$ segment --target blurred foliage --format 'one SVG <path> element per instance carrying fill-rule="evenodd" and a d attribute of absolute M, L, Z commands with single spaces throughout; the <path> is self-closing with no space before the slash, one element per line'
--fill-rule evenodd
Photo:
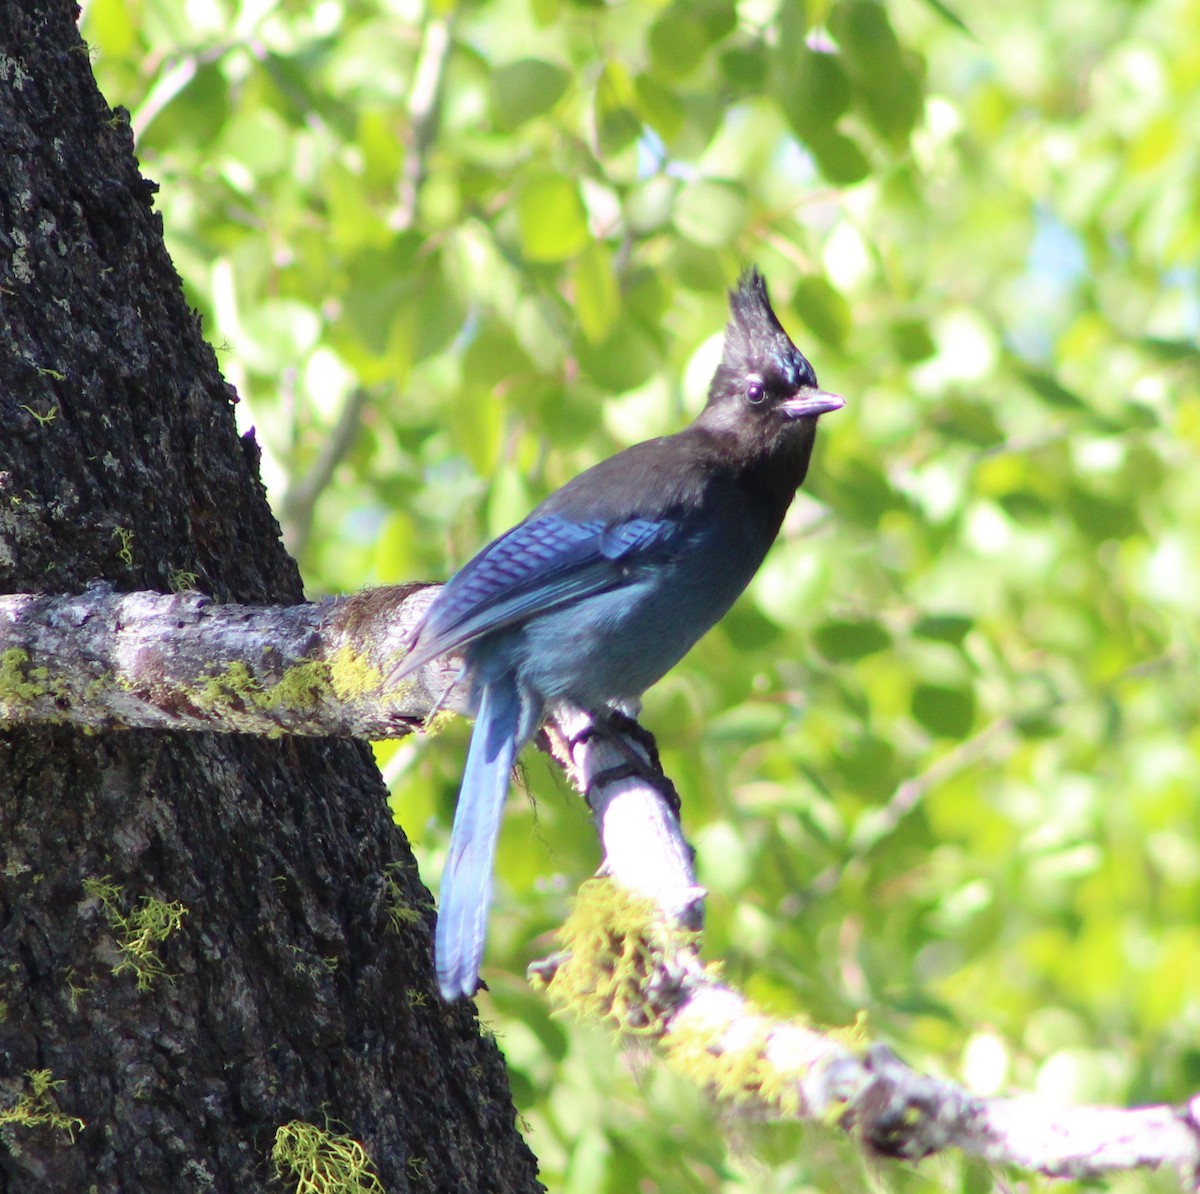
<path fill-rule="evenodd" d="M 1200 306 L 1196 263 L 1200 240 L 1200 0 L 966 2 L 550 0 L 87 0 L 83 25 L 105 95 L 129 108 L 144 171 L 157 180 L 170 250 L 264 449 L 265 476 L 314 594 L 409 578 L 440 578 L 582 467 L 632 441 L 680 427 L 702 402 L 725 314 L 725 292 L 743 262 L 762 266 L 785 324 L 849 407 L 823 421 L 811 478 L 766 566 L 738 608 L 648 697 L 644 722 L 658 734 L 711 895 L 707 948 L 749 992 L 775 1009 L 842 1024 L 866 1008 L 872 1031 L 917 1066 L 963 1078 L 985 1093 L 1016 1085 L 1060 1100 L 1177 1101 L 1200 1087 L 1200 811 L 1196 614 L 1200 611 Z M 877 1180 L 846 1144 L 817 1133 L 719 1122 L 706 1101 L 594 1030 L 552 1019 L 521 978 L 597 857 L 586 812 L 532 753 L 504 830 L 482 1009 L 505 1048 L 530 1138 L 554 1191 L 799 1191 L 867 1187 Z M 467 729 L 459 725 L 433 743 L 381 746 L 400 818 L 433 881 L 443 855 Z M 889 1189 L 987 1191 L 1002 1175 L 955 1158 L 882 1173 Z M 1111 1190 L 1171 1189 L 1170 1178 L 1114 1178 Z"/>

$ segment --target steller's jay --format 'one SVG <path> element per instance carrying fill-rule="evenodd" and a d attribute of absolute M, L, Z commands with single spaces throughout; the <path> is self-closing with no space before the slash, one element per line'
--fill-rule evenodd
<path fill-rule="evenodd" d="M 535 734 L 545 710 L 565 701 L 593 715 L 601 724 L 658 680 L 725 614 L 758 569 L 808 468 L 819 416 L 843 407 L 843 398 L 820 390 L 810 362 L 795 347 L 774 315 L 762 275 L 750 268 L 730 296 L 731 316 L 706 405 L 694 422 L 680 433 L 637 444 L 587 470 L 544 500 L 524 521 L 483 549 L 444 585 L 415 631 L 408 654 L 391 676 L 393 681 L 448 652 L 462 651 L 476 717 L 442 882 L 435 948 L 438 983 L 446 999 L 475 993 L 484 944 L 492 868 L 500 818 L 516 754 Z"/>

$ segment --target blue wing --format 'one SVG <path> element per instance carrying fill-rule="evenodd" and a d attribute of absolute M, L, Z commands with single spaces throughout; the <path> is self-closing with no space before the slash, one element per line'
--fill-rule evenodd
<path fill-rule="evenodd" d="M 412 647 L 393 677 L 397 679 L 439 656 L 459 648 L 482 635 L 522 621 L 553 608 L 629 582 L 631 566 L 669 546 L 680 532 L 675 520 L 628 519 L 615 525 L 601 520 L 576 521 L 549 513 L 520 524 L 477 554 L 443 587 L 419 626 Z"/>

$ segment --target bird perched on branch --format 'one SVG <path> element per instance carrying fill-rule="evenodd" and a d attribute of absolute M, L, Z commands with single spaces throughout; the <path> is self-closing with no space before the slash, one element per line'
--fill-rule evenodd
<path fill-rule="evenodd" d="M 446 999 L 472 994 L 477 989 L 499 821 L 515 757 L 537 730 L 544 712 L 563 701 L 583 709 L 603 724 L 622 703 L 632 702 L 661 677 L 721 618 L 755 575 L 808 468 L 819 416 L 843 407 L 843 398 L 820 390 L 812 366 L 789 339 L 772 310 L 763 277 L 751 267 L 732 292 L 721 360 L 710 385 L 707 404 L 692 424 L 677 434 L 639 443 L 585 471 L 542 502 L 524 521 L 483 549 L 444 585 L 417 628 L 408 654 L 390 677 L 394 681 L 447 652 L 463 654 L 475 721 L 442 882 L 435 948 L 439 986 Z"/>

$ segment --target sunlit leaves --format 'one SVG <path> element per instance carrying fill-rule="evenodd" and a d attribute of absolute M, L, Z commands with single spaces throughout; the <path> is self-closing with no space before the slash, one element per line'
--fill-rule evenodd
<path fill-rule="evenodd" d="M 721 180 L 700 180 L 686 186 L 679 192 L 674 205 L 674 224 L 681 236 L 703 247 L 714 248 L 731 243 L 741 233 L 748 215 L 747 197 L 742 187 L 738 184 Z"/>
<path fill-rule="evenodd" d="M 573 181 L 560 175 L 538 174 L 524 180 L 517 198 L 517 211 L 522 251 L 530 262 L 557 262 L 565 260 L 584 248 L 588 238 L 587 218 L 577 186 Z"/>
<path fill-rule="evenodd" d="M 311 592 L 445 573 L 559 483 L 631 439 L 676 429 L 702 404 L 731 281 L 752 260 L 766 272 L 784 325 L 848 408 L 822 420 L 806 487 L 747 597 L 647 698 L 645 717 L 684 796 L 684 823 L 715 883 L 706 944 L 744 984 L 789 1011 L 850 1017 L 863 1006 L 916 1064 L 996 1075 L 999 1055 L 1012 1084 L 1122 1101 L 1182 1098 L 1197 1086 L 1195 944 L 1200 570 L 1200 397 L 1195 136 L 1194 12 L 1159 0 L 1141 5 L 887 5 L 865 0 L 770 4 L 489 0 L 456 8 L 374 3 L 266 6 L 232 39 L 217 5 L 91 2 L 84 25 L 108 99 L 129 106 L 175 259 L 262 444 L 274 498 L 314 462 L 353 385 L 373 394 L 354 444 L 319 500 L 303 566 Z M 550 1020 L 519 977 L 597 856 L 588 818 L 530 755 L 525 776 L 538 801 L 509 802 L 486 977 L 548 1186 L 619 1189 L 848 1189 L 868 1184 L 807 1155 L 772 1166 L 725 1155 L 708 1111 L 654 1076 L 633 1087 L 607 1040 Z M 435 876 L 462 760 L 460 727 L 427 748 L 396 804 Z M 442 84 L 423 124 L 417 80 Z M 1138 1054 L 1137 1080 L 1111 1061 L 1113 1049 Z M 964 1169 L 963 1188 L 984 1188 L 991 1175 Z"/>
<path fill-rule="evenodd" d="M 491 76 L 492 108 L 495 119 L 501 129 L 512 130 L 534 117 L 548 112 L 568 88 L 570 77 L 568 72 L 553 63 L 534 58 L 516 60 L 499 68 Z"/>

